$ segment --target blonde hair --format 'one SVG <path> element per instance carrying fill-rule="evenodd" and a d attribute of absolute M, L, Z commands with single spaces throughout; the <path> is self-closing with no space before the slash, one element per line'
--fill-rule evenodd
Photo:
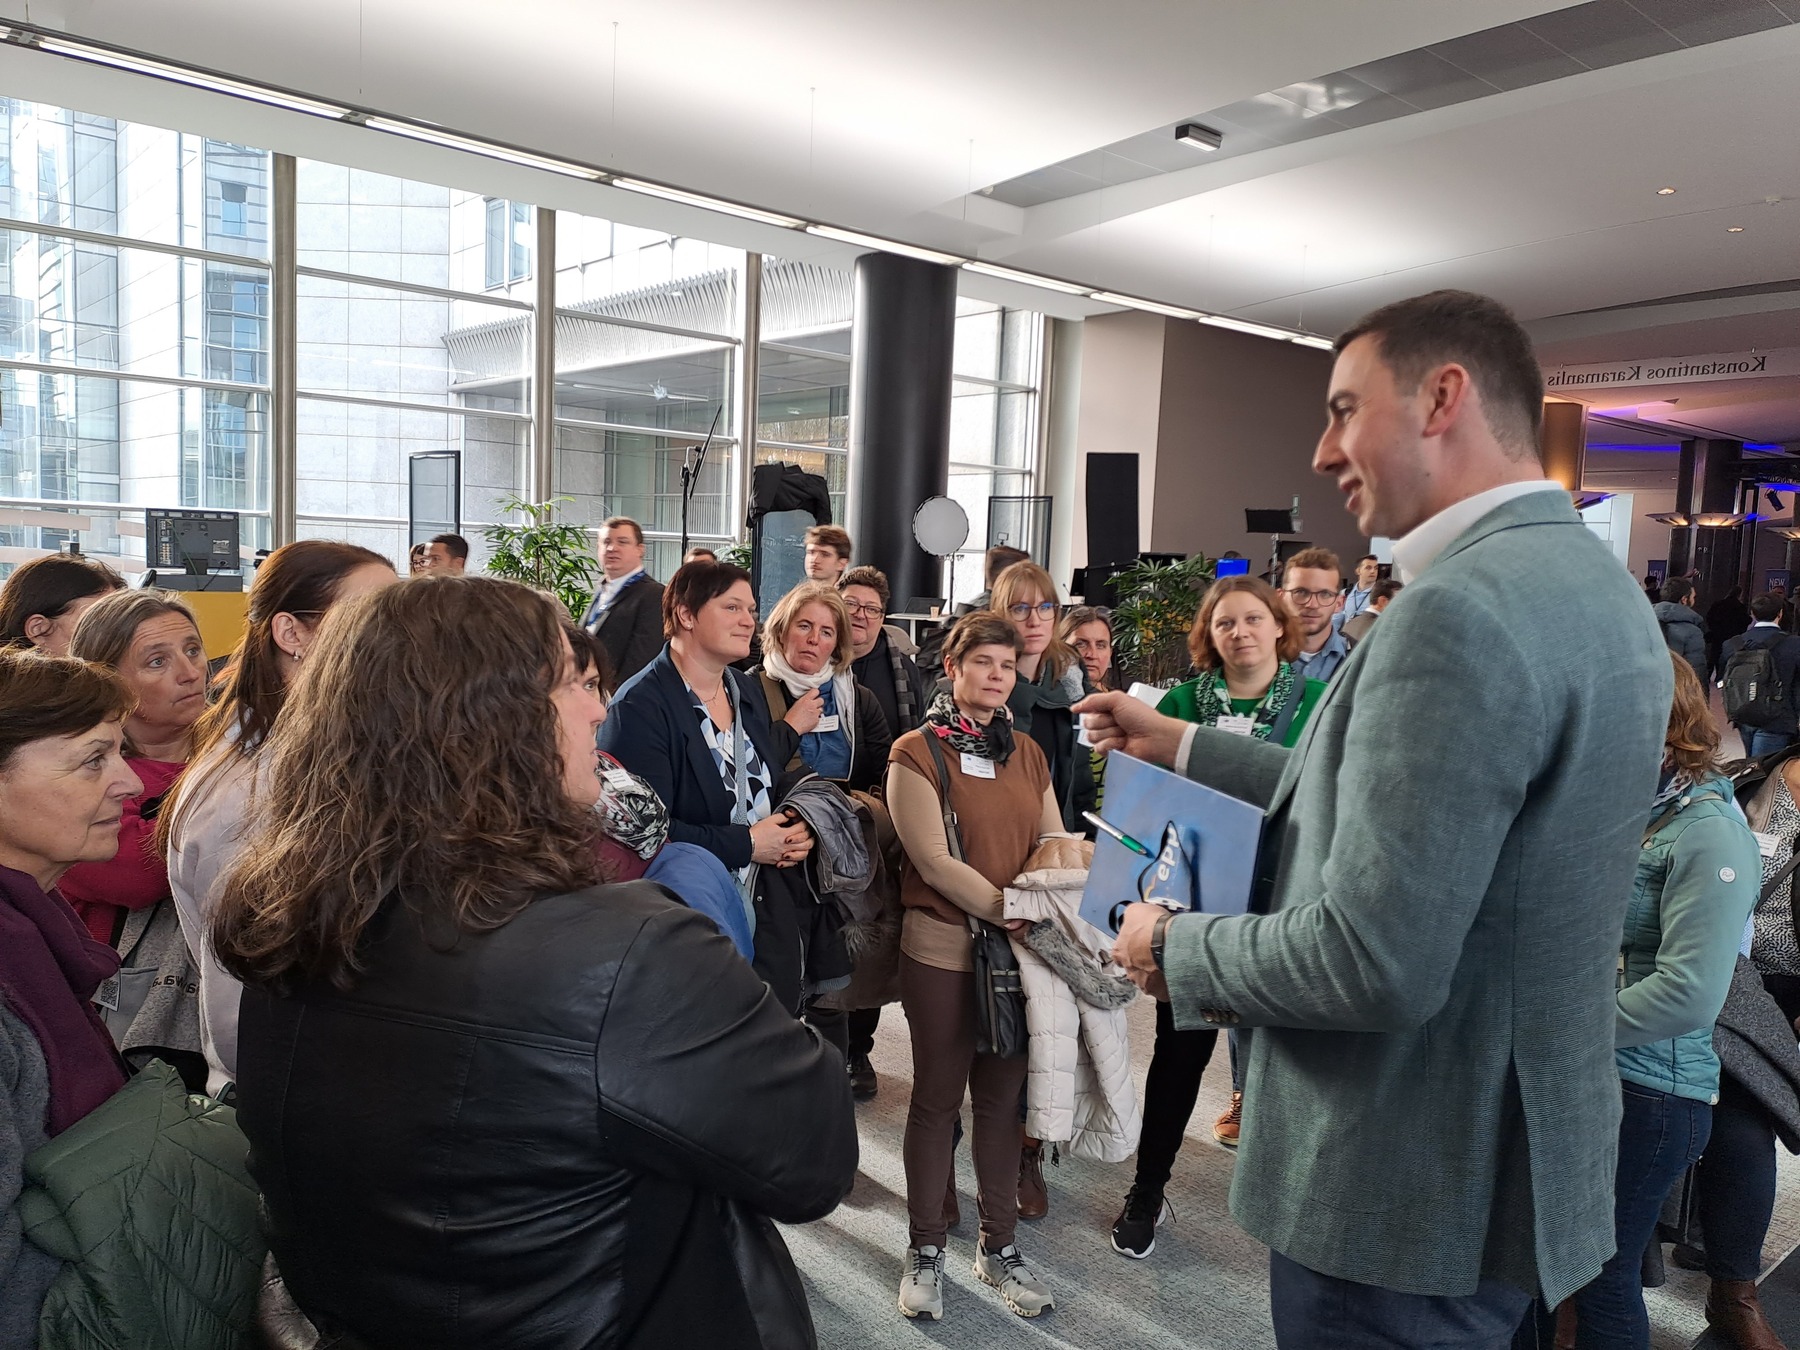
<path fill-rule="evenodd" d="M 805 582 L 795 587 L 780 599 L 766 622 L 764 632 L 764 648 L 781 652 L 784 658 L 787 630 L 807 605 L 822 604 L 832 613 L 836 629 L 836 642 L 832 657 L 833 671 L 842 672 L 853 657 L 853 647 L 848 610 L 840 592 L 831 583 Z"/>
<path fill-rule="evenodd" d="M 997 616 L 1011 622 L 1008 610 L 1013 604 L 1030 602 L 1032 596 L 1061 605 L 1054 582 L 1047 571 L 1034 562 L 1028 560 L 1014 563 L 1003 570 L 995 580 L 990 593 L 989 609 Z M 1057 625 L 1053 623 L 1051 640 L 1042 657 L 1043 664 L 1052 680 L 1059 680 L 1076 660 L 1076 654 L 1058 633 Z"/>

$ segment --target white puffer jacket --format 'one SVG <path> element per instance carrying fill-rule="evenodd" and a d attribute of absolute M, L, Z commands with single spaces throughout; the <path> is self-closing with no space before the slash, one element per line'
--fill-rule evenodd
<path fill-rule="evenodd" d="M 1032 1137 L 1062 1145 L 1073 1156 L 1111 1163 L 1125 1160 L 1137 1147 L 1142 1122 L 1131 1074 L 1125 1009 L 1098 1007 L 1078 998 L 1064 978 L 1016 934 L 1012 944 L 1019 960 L 1026 1002 L 1029 1049 L 1025 1132 Z M 1086 870 L 1046 868 L 1025 873 L 1003 891 L 1006 919 L 1048 920 L 1060 928 L 1097 977 L 1124 974 L 1110 959 L 1110 941 L 1078 916 Z"/>

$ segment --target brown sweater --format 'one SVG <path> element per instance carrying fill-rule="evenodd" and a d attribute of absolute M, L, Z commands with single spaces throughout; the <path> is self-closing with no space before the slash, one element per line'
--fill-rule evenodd
<path fill-rule="evenodd" d="M 1017 876 L 1042 835 L 1061 832 L 1062 822 L 1044 755 L 1028 737 L 1016 737 L 1014 754 L 991 781 L 964 775 L 959 754 L 942 746 L 949 779 L 950 805 L 959 818 L 965 861 L 960 864 L 950 857 L 940 808 L 939 783 L 922 729 L 908 733 L 895 742 L 889 758 L 888 804 L 907 857 L 901 884 L 901 900 L 907 910 L 901 950 L 922 963 L 944 969 L 971 970 L 967 915 L 1000 921 L 1003 888 Z"/>

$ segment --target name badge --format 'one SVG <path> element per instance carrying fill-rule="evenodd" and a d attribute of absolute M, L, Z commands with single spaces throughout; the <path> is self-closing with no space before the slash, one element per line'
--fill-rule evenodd
<path fill-rule="evenodd" d="M 1255 727 L 1254 718 L 1248 715 L 1226 715 L 1220 717 L 1214 724 L 1215 729 L 1228 734 L 1248 737 L 1253 735 Z"/>
<path fill-rule="evenodd" d="M 635 780 L 627 771 L 616 767 L 609 767 L 602 770 L 601 775 L 606 784 L 616 790 L 629 790 L 636 786 Z"/>
<path fill-rule="evenodd" d="M 104 979 L 97 989 L 92 1000 L 94 1004 L 108 1011 L 117 1011 L 119 1006 L 120 982 L 118 977 L 115 975 Z"/>
<path fill-rule="evenodd" d="M 996 777 L 994 761 L 973 754 L 965 753 L 961 755 L 961 768 L 964 775 L 969 777 L 992 780 Z"/>
<path fill-rule="evenodd" d="M 1764 858 L 1770 858 L 1775 856 L 1781 842 L 1781 837 L 1776 834 L 1761 832 L 1753 832 L 1758 845 L 1760 854 Z"/>
<path fill-rule="evenodd" d="M 814 730 L 820 734 L 837 732 L 840 728 L 840 717 L 837 713 L 827 716 L 821 716 Z"/>

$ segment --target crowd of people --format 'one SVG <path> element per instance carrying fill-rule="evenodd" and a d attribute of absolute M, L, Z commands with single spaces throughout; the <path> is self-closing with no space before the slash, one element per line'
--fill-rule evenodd
<path fill-rule="evenodd" d="M 1491 300 L 1445 291 L 1377 311 L 1340 340 L 1315 467 L 1336 479 L 1364 535 L 1394 538 L 1394 567 L 1308 547 L 1273 579 L 1222 576 L 1198 599 L 1189 677 L 1144 699 L 1124 690 L 1107 607 L 1067 604 L 1038 560 L 992 549 L 981 596 L 920 645 L 889 621 L 890 585 L 836 525 L 808 532 L 803 581 L 760 616 L 748 573 L 699 548 L 664 582 L 647 575 L 641 525 L 619 516 L 600 529 L 598 593 L 579 617 L 542 592 L 466 572 L 467 541 L 444 534 L 414 548 L 406 568 L 346 542 L 297 541 L 261 561 L 231 658 L 215 671 L 180 595 L 132 588 L 103 564 L 60 554 L 17 567 L 0 593 L 0 1348 L 113 1343 L 91 1328 L 181 1308 L 189 1345 L 275 1345 L 766 1347 L 816 1344 L 804 1287 L 777 1229 L 828 1215 L 857 1173 L 856 1105 L 883 1090 L 870 1058 L 883 1008 L 900 1003 L 912 1048 L 898 1313 L 943 1318 L 965 1100 L 977 1195 L 972 1270 L 1015 1315 L 1037 1318 L 1062 1297 L 1026 1252 L 1020 1224 L 1049 1213 L 1045 1150 L 1133 1169 L 1105 1243 L 1122 1258 L 1151 1259 L 1205 1069 L 1226 1029 L 1232 1094 L 1211 1136 L 1237 1153 L 1232 1216 L 1271 1250 L 1270 1311 L 1280 1346 L 1648 1346 L 1640 1273 L 1672 1192 L 1698 1195 L 1675 1255 L 1709 1274 L 1708 1321 L 1734 1346 L 1780 1347 L 1755 1295 L 1775 1195 L 1775 1143 L 1800 1147 L 1800 956 L 1795 920 L 1800 645 L 1767 595 L 1713 648 L 1682 581 L 1652 611 L 1535 459 L 1542 384 L 1522 331 Z M 1133 902 L 1115 939 L 1079 918 L 1113 753 L 1164 765 L 1265 810 L 1251 911 L 1225 915 Z M 184 1223 L 260 1235 L 249 1258 L 163 1251 L 154 1279 L 69 1173 L 113 1166 L 122 1137 L 150 1140 L 131 1166 L 179 1171 L 198 1134 L 226 1156 L 176 1193 Z M 1142 992 L 1157 1000 L 1148 1077 L 1134 1090 L 1125 1007 Z M 1754 761 L 1729 773 L 1707 699 L 1716 680 Z M 1579 660 L 1531 616 L 1564 613 L 1588 635 Z M 58 1224 L 105 1235 L 74 1249 L 45 1237 Z"/>

